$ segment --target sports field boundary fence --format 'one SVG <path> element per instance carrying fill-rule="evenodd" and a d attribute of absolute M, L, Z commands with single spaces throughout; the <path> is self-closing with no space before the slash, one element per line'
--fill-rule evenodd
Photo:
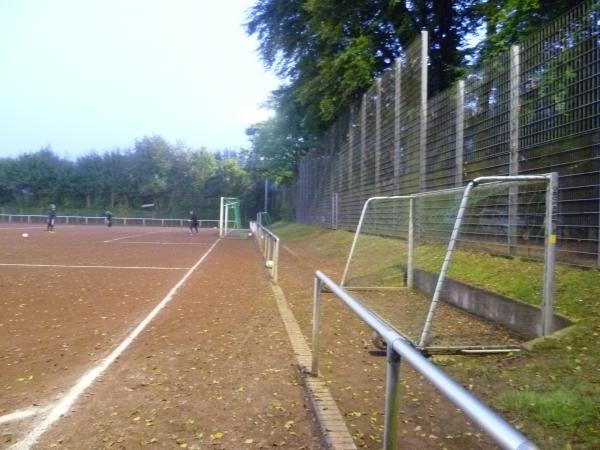
<path fill-rule="evenodd" d="M 136 217 L 112 217 L 112 225 L 131 226 L 148 226 L 171 227 L 189 227 L 189 219 L 158 218 Z M 102 216 L 82 216 L 58 215 L 56 218 L 56 224 L 77 225 L 104 225 L 106 222 L 106 218 Z M 22 223 L 27 224 L 46 223 L 47 219 L 47 215 L 33 214 L 26 215 L 18 214 L 0 214 L 0 222 L 13 223 Z M 199 228 L 216 228 L 219 223 L 219 219 L 199 219 Z"/>
<path fill-rule="evenodd" d="M 473 70 L 449 89 L 429 98 L 428 90 L 428 36 L 425 30 L 388 71 L 383 73 L 356 104 L 343 113 L 322 138 L 300 161 L 297 178 L 292 188 L 296 222 L 352 231 L 356 228 L 363 203 L 370 197 L 381 195 L 404 195 L 463 186 L 473 179 L 484 176 L 532 175 L 551 172 L 558 172 L 558 202 L 557 257 L 559 261 L 586 267 L 600 267 L 600 6 L 597 1 L 586 0 L 486 65 Z M 510 213 L 511 227 L 519 221 L 518 210 Z M 512 250 L 508 245 L 505 252 L 510 255 Z"/>

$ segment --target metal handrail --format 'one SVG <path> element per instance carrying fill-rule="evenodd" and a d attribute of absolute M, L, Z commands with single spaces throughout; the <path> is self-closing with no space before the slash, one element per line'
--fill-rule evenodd
<path fill-rule="evenodd" d="M 312 344 L 312 359 L 311 372 L 313 376 L 318 376 L 319 358 L 320 307 L 322 286 L 326 286 L 354 312 L 387 342 L 387 358 L 384 443 L 384 450 L 396 450 L 398 443 L 398 388 L 400 359 L 404 358 L 408 363 L 431 383 L 449 400 L 470 418 L 503 449 L 520 450 L 537 450 L 537 446 L 463 387 L 454 381 L 444 372 L 426 358 L 403 337 L 388 324 L 321 272 L 315 273 L 314 292 Z"/>
<path fill-rule="evenodd" d="M 269 269 L 272 280 L 277 284 L 278 278 L 278 265 L 279 257 L 280 239 L 270 230 L 257 221 L 258 222 L 251 222 L 251 228 L 254 232 L 258 246 L 266 262 L 266 267 Z"/>

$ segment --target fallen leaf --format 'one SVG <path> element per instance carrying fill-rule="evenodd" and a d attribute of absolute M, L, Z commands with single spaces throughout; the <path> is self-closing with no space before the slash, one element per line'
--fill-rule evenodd
<path fill-rule="evenodd" d="M 223 438 L 224 434 L 221 432 L 216 432 L 218 433 L 211 434 L 210 437 L 211 440 L 219 440 L 219 439 Z"/>

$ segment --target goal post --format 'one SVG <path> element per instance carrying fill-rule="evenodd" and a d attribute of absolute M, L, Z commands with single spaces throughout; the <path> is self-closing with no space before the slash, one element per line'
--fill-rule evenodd
<path fill-rule="evenodd" d="M 371 197 L 364 203 L 340 284 L 347 290 L 362 291 L 362 297 L 374 296 L 371 291 L 391 291 L 421 289 L 426 272 L 432 274 L 428 289 L 430 299 L 426 305 L 409 304 L 407 313 L 414 315 L 414 326 L 406 336 L 420 348 L 427 347 L 438 304 L 445 296 L 445 285 L 457 252 L 460 260 L 453 267 L 458 271 L 472 270 L 476 272 L 485 269 L 475 266 L 469 267 L 470 260 L 477 261 L 478 255 L 491 255 L 511 258 L 516 256 L 544 262 L 536 265 L 531 276 L 536 278 L 535 290 L 539 292 L 541 311 L 541 335 L 549 334 L 553 328 L 553 303 L 556 230 L 557 175 L 553 173 L 541 175 L 502 176 L 477 178 L 464 187 L 406 195 Z"/>
<path fill-rule="evenodd" d="M 219 237 L 223 238 L 229 236 L 242 237 L 246 237 L 246 230 L 243 228 L 240 213 L 240 199 L 233 197 L 221 197 L 220 200 L 219 229 Z"/>

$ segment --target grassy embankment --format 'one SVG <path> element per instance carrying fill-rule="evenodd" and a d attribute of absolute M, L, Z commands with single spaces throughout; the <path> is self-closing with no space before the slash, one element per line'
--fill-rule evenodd
<path fill-rule="evenodd" d="M 558 264 L 556 269 L 555 310 L 571 319 L 575 324 L 566 331 L 541 340 L 534 345 L 531 351 L 506 357 L 435 357 L 436 362 L 525 431 L 528 436 L 544 448 L 591 449 L 600 448 L 600 271 Z M 492 256 L 482 252 L 456 251 L 448 274 L 452 278 L 535 305 L 540 305 L 542 264 L 530 260 Z M 272 228 L 284 243 L 311 253 L 315 257 L 336 261 L 342 267 L 350 247 L 353 235 L 343 231 L 333 231 L 295 224 L 275 224 Z M 396 278 L 389 269 L 403 265 L 402 256 L 406 250 L 403 241 L 372 236 L 362 237 L 357 248 L 357 259 L 364 259 L 370 275 L 377 272 L 381 274 L 381 282 Z M 444 247 L 423 244 L 416 249 L 415 261 L 417 267 L 433 272 L 438 271 L 443 259 Z"/>

